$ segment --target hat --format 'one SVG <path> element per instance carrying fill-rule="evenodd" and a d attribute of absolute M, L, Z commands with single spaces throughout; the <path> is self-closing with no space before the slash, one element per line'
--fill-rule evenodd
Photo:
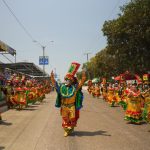
<path fill-rule="evenodd" d="M 65 77 L 65 79 L 75 80 L 74 79 L 74 77 L 78 70 L 80 66 L 80 64 L 76 62 L 72 62 L 70 67 Z"/>

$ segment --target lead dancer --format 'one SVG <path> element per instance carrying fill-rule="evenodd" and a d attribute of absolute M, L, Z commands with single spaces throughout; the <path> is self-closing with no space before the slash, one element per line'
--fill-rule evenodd
<path fill-rule="evenodd" d="M 56 89 L 57 95 L 56 103 L 55 106 L 61 108 L 60 110 L 62 118 L 62 126 L 65 132 L 64 135 L 65 137 L 72 133 L 77 124 L 77 120 L 79 119 L 79 111 L 82 106 L 83 96 L 81 89 L 86 79 L 85 73 L 83 70 L 82 74 L 82 78 L 80 82 L 78 82 L 77 78 L 74 76 L 76 73 L 80 65 L 76 62 L 73 62 L 70 67 L 69 70 L 64 79 L 65 79 L 65 83 L 59 84 L 55 81 L 53 72 L 51 72 L 51 81 L 53 85 Z"/>

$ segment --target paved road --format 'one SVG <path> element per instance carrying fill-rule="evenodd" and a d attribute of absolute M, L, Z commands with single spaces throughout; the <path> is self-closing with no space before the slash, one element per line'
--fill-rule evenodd
<path fill-rule="evenodd" d="M 100 99 L 94 99 L 89 95 L 85 92 L 84 108 L 81 110 L 81 114 L 80 119 L 78 123 L 78 127 L 75 129 L 75 133 L 71 136 L 67 137 L 63 137 L 63 131 L 61 127 L 61 118 L 59 113 L 59 109 L 55 108 L 54 106 L 56 94 L 57 93 L 53 92 L 46 96 L 45 102 L 41 104 L 37 104 L 25 110 L 20 111 L 12 110 L 7 111 L 3 115 L 4 122 L 0 123 L 0 150 L 150 150 L 150 125 L 146 124 L 138 125 L 129 124 L 123 120 L 124 114 L 123 110 L 119 107 L 110 108 L 107 103 Z"/>

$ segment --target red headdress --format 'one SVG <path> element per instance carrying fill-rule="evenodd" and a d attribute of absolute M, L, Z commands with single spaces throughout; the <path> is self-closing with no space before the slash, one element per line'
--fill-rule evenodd
<path fill-rule="evenodd" d="M 80 64 L 76 62 L 72 62 L 70 67 L 65 77 L 65 79 L 68 79 L 74 81 L 75 77 L 74 77 L 78 70 L 80 66 Z"/>

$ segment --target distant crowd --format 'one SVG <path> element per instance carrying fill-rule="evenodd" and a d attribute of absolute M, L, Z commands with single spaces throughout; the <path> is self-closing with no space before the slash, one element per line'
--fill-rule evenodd
<path fill-rule="evenodd" d="M 23 74 L 7 71 L 7 72 L 0 73 L 0 120 L 2 120 L 2 112 L 6 111 L 7 109 L 14 108 L 21 110 L 27 107 L 31 104 L 33 104 L 37 102 L 42 102 L 45 97 L 45 94 L 49 94 L 52 89 L 52 88 L 50 85 L 50 80 L 48 79 L 35 79 L 30 77 Z"/>
<path fill-rule="evenodd" d="M 121 106 L 125 111 L 125 120 L 136 124 L 140 124 L 143 121 L 150 123 L 150 85 L 148 81 L 139 84 L 135 83 L 127 83 L 126 81 L 118 83 L 110 83 L 106 82 L 100 83 L 92 83 L 92 80 L 89 80 L 88 83 L 88 89 L 87 89 L 89 93 L 90 94 L 94 97 L 102 97 L 104 101 L 108 102 L 108 104 L 112 107 L 117 106 Z"/>

